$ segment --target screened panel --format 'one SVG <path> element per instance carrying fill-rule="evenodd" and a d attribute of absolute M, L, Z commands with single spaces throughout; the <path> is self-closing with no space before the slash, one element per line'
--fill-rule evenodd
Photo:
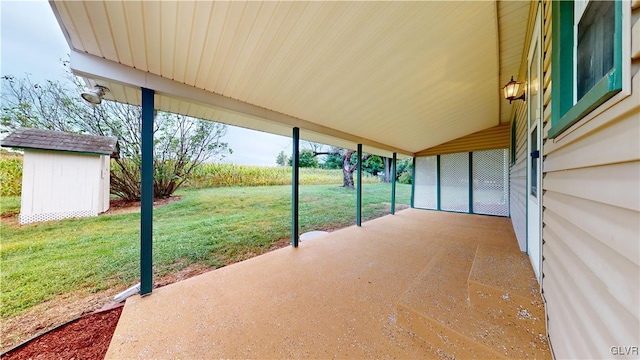
<path fill-rule="evenodd" d="M 437 209 L 437 156 L 430 156 L 428 157 L 417 157 L 415 163 L 414 205 L 413 207 L 427 209 Z"/>
<path fill-rule="evenodd" d="M 509 179 L 508 174 L 508 151 L 505 149 L 481 151 L 473 153 L 473 213 L 504 216 L 508 216 L 509 212 L 508 200 L 509 196 L 508 183 Z"/>
<path fill-rule="evenodd" d="M 440 161 L 441 169 L 441 210 L 461 212 L 469 212 L 469 153 L 457 153 L 453 154 L 441 155 Z"/>

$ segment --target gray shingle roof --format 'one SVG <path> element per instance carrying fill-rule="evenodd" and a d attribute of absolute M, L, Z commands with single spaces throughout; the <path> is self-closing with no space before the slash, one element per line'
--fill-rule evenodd
<path fill-rule="evenodd" d="M 1 147 L 6 147 L 26 149 L 38 149 L 60 151 L 102 154 L 109 155 L 116 151 L 117 142 L 117 138 L 110 137 L 69 133 L 65 132 L 46 130 L 27 128 L 19 128 L 7 136 L 1 143 Z"/>

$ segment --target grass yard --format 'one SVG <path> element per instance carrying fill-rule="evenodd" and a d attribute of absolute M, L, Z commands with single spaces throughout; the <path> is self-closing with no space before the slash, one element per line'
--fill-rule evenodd
<path fill-rule="evenodd" d="M 2 285 L 0 319 L 15 317 L 38 304 L 63 294 L 80 290 L 90 294 L 115 286 L 129 285 L 139 280 L 139 213 L 112 215 L 20 226 L 8 224 L 4 216 L 19 211 L 19 197 L 0 197 L 0 208 L 2 215 L 0 251 L 2 268 L 0 279 Z M 277 240 L 290 237 L 291 186 L 265 186 L 261 187 L 235 187 L 181 190 L 177 193 L 183 199 L 154 210 L 154 277 L 181 270 L 192 264 L 214 267 L 219 267 L 248 258 L 267 251 Z M 300 217 L 301 231 L 344 227 L 355 224 L 355 191 L 343 189 L 336 185 L 309 185 L 300 187 Z M 377 183 L 363 185 L 363 220 L 389 213 L 390 184 Z M 396 196 L 397 204 L 409 204 L 411 186 L 398 184 Z"/>
<path fill-rule="evenodd" d="M 20 209 L 20 196 L 0 196 L 0 211 L 3 216 L 8 216 L 19 213 Z"/>

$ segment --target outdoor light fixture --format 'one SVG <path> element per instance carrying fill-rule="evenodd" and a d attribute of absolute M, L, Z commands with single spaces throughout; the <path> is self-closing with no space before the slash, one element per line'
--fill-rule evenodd
<path fill-rule="evenodd" d="M 100 104 L 102 99 L 106 92 L 110 91 L 109 90 L 108 88 L 100 85 L 96 85 L 94 89 L 89 91 L 86 91 L 81 93 L 81 97 L 86 101 L 90 103 L 95 105 L 99 105 Z"/>
<path fill-rule="evenodd" d="M 524 90 L 521 96 L 517 96 L 523 83 L 518 82 L 514 80 L 512 75 L 511 79 L 503 88 L 504 93 L 504 97 L 508 100 L 509 100 L 510 105 L 514 100 L 525 100 L 525 95 Z"/>

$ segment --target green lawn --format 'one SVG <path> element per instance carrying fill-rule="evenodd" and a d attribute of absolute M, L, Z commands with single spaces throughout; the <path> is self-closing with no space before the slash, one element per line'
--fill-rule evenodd
<path fill-rule="evenodd" d="M 0 319 L 15 316 L 42 302 L 61 294 L 76 291 L 96 292 L 113 286 L 127 285 L 139 281 L 139 213 L 133 213 L 44 223 L 24 226 L 0 225 L 1 287 L 0 298 L 1 302 Z M 237 187 L 182 190 L 177 194 L 183 196 L 182 200 L 154 210 L 154 277 L 179 270 L 193 263 L 216 267 L 245 259 L 268 249 L 276 240 L 290 237 L 291 186 L 265 186 L 261 187 Z M 301 231 L 348 226 L 355 224 L 355 191 L 343 189 L 335 185 L 309 185 L 300 187 L 300 219 Z M 390 184 L 364 184 L 363 189 L 363 220 L 388 213 Z M 19 197 L 1 197 L 0 208 L 3 213 L 19 211 Z M 398 204 L 409 204 L 411 186 L 398 184 L 396 196 Z"/>
<path fill-rule="evenodd" d="M 20 211 L 20 196 L 0 196 L 0 214 L 17 213 Z"/>

